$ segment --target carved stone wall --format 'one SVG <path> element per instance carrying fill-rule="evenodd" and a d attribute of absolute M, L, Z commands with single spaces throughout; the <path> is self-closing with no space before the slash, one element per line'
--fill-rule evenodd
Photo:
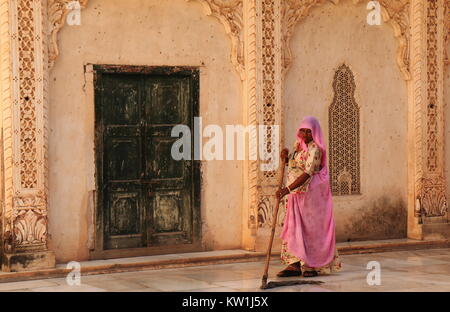
<path fill-rule="evenodd" d="M 219 19 L 224 26 L 226 32 L 229 36 L 232 43 L 231 60 L 243 80 L 245 76 L 244 60 L 243 23 L 243 0 L 185 0 L 188 1 L 197 1 L 202 4 L 205 14 Z M 67 15 L 69 11 L 67 4 L 73 0 L 48 0 L 48 17 L 50 41 L 49 48 L 49 67 L 51 68 L 59 54 L 58 43 L 58 33 L 65 24 Z M 89 0 L 79 0 L 80 8 L 83 9 L 88 5 Z"/>
<path fill-rule="evenodd" d="M 284 134 L 281 126 L 283 123 L 283 102 L 281 92 L 283 87 L 282 64 L 282 44 L 281 21 L 283 1 L 277 0 L 262 0 L 260 6 L 261 25 L 260 32 L 262 49 L 261 50 L 261 67 L 260 71 L 261 79 L 260 89 L 261 95 L 261 103 L 259 103 L 259 123 L 268 127 L 265 136 L 266 149 L 269 154 L 274 154 L 278 157 L 277 153 L 271 150 L 276 142 L 272 142 L 274 131 L 279 131 L 280 139 L 278 148 L 284 145 Z M 258 203 L 258 227 L 267 228 L 271 226 L 273 210 L 275 203 L 275 198 L 274 194 L 277 189 L 277 182 L 279 179 L 280 171 L 278 167 L 277 170 L 269 171 L 263 171 L 259 170 L 258 186 L 259 190 Z M 282 216 L 280 216 L 278 224 L 281 222 Z M 278 129 L 271 126 L 279 126 Z"/>
<path fill-rule="evenodd" d="M 246 112 L 245 121 L 246 125 L 258 126 L 258 89 L 257 87 L 260 82 L 260 78 L 257 71 L 259 66 L 257 48 L 259 42 L 257 34 L 258 32 L 258 11 L 257 6 L 258 0 L 250 0 L 244 2 L 244 14 L 246 23 L 245 26 L 245 69 L 246 71 L 244 83 L 244 112 Z M 258 188 L 258 173 L 259 163 L 256 156 L 252 155 L 247 162 L 247 167 L 243 177 L 248 180 L 247 193 L 247 200 L 245 201 L 248 206 L 248 211 L 243 210 L 243 225 L 247 224 L 248 235 L 244 234 L 244 236 L 250 236 L 249 243 L 244 243 L 249 249 L 253 249 L 253 241 L 257 231 L 257 222 L 258 210 L 257 206 Z M 257 142 L 257 132 L 250 133 L 249 141 Z"/>
<path fill-rule="evenodd" d="M 12 251 L 24 249 L 41 247 L 45 248 L 46 240 L 46 216 L 45 161 L 45 149 L 46 133 L 44 127 L 46 117 L 44 109 L 44 93 L 45 73 L 43 65 L 47 49 L 44 37 L 45 32 L 42 18 L 46 7 L 42 7 L 43 1 L 13 1 L 11 8 L 14 19 L 11 26 L 12 57 L 12 87 L 16 92 L 12 93 L 13 111 L 13 152 L 14 190 L 12 211 L 5 213 L 6 226 L 10 225 L 13 237 L 12 244 L 8 248 Z"/>
<path fill-rule="evenodd" d="M 201 2 L 204 8 L 206 15 L 210 15 L 216 17 L 221 21 L 225 28 L 226 33 L 228 34 L 232 42 L 231 61 L 235 66 L 240 75 L 242 80 L 245 78 L 244 57 L 244 44 L 243 39 L 244 35 L 243 30 L 243 0 L 195 0 Z M 189 2 L 193 0 L 185 0 Z"/>
<path fill-rule="evenodd" d="M 46 95 L 47 71 L 46 8 L 47 2 L 36 0 L 22 0 L 20 1 L 2 1 L 1 5 L 8 25 L 8 30 L 5 25 L 3 35 L 8 34 L 8 38 L 1 37 L 2 57 L 9 58 L 9 64 L 4 60 L 2 67 L 3 76 L 2 83 L 3 129 L 4 197 L 3 226 L 2 232 L 3 242 L 3 261 L 2 265 L 4 270 L 21 270 L 25 264 L 18 265 L 15 263 L 22 253 L 31 253 L 27 267 L 33 267 L 34 261 L 40 262 L 39 266 L 54 266 L 54 254 L 47 251 L 47 93 Z M 39 259 L 32 256 L 37 252 L 44 252 L 45 264 Z"/>
<path fill-rule="evenodd" d="M 50 247 L 60 245 L 56 260 L 67 261 L 91 255 L 84 244 L 76 244 L 87 233 L 84 215 L 96 209 L 78 200 L 79 194 L 86 194 L 97 187 L 95 179 L 94 128 L 94 99 L 95 95 L 91 78 L 83 75 L 84 63 L 100 64 L 106 60 L 110 64 L 124 65 L 137 64 L 152 66 L 164 64 L 168 66 L 182 65 L 199 67 L 200 73 L 199 111 L 204 129 L 207 125 L 216 124 L 224 130 L 227 124 L 242 123 L 244 115 L 242 100 L 245 95 L 240 77 L 231 61 L 231 41 L 219 19 L 213 16 L 206 16 L 201 2 L 145 0 L 117 1 L 89 0 L 87 7 L 81 11 L 81 26 L 65 25 L 59 33 L 60 55 L 50 73 L 50 87 L 51 105 L 50 126 L 53 130 L 50 136 L 50 182 L 49 215 L 52 238 Z M 247 221 L 241 213 L 244 199 L 242 180 L 244 161 L 206 161 L 202 163 L 202 193 L 201 201 L 202 235 L 205 249 L 239 248 L 243 230 Z M 69 221 L 52 223 L 65 215 L 78 213 L 75 221 L 82 224 L 66 231 Z M 222 195 L 223 183 L 217 179 L 220 175 L 223 181 L 236 181 L 227 187 L 227 192 Z M 66 176 L 79 181 L 70 189 L 65 186 Z M 69 160 L 72 148 L 81 154 L 74 160 Z M 69 118 L 74 127 L 66 127 L 62 124 Z M 123 24 L 118 31 L 109 25 Z M 73 145 L 67 142 L 73 137 L 78 137 Z M 249 67 L 245 74 L 250 76 L 251 67 Z M 169 22 L 176 15 L 176 23 Z M 223 222 L 228 222 L 230 226 L 223 227 Z M 58 174 L 68 168 L 65 175 Z M 124 40 L 115 40 L 120 35 Z M 204 138 L 203 147 L 208 142 Z M 85 168 L 81 173 L 77 168 Z M 74 95 L 67 99 L 66 94 Z M 69 74 L 71 79 L 64 79 Z"/>
<path fill-rule="evenodd" d="M 424 222 L 435 222 L 431 218 L 437 217 L 443 220 L 447 220 L 447 201 L 445 193 L 445 181 L 443 173 L 444 169 L 444 160 L 443 156 L 444 136 L 443 109 L 444 105 L 443 100 L 443 84 L 444 62 L 442 61 L 444 47 L 442 37 L 438 35 L 444 30 L 443 25 L 439 25 L 438 21 L 444 13 L 444 2 L 441 0 L 429 0 L 426 4 L 426 40 L 427 44 L 426 49 L 427 74 L 426 95 L 427 102 L 426 111 L 426 161 L 425 174 L 421 188 L 419 198 L 421 206 L 419 214 L 425 218 Z"/>
<path fill-rule="evenodd" d="M 47 169 L 47 131 L 48 73 L 59 53 L 57 39 L 59 30 L 63 27 L 68 11 L 66 5 L 70 0 L 0 0 L 0 63 L 2 111 L 2 129 L 3 193 L 2 230 L 3 254 L 13 257 L 21 253 L 47 252 Z M 411 197 L 408 203 L 410 219 L 409 227 L 415 231 L 421 223 L 445 221 L 447 217 L 447 202 L 444 191 L 446 182 L 443 176 L 444 161 L 443 152 L 443 70 L 445 59 L 450 30 L 449 21 L 450 0 L 381 0 L 383 20 L 391 25 L 398 41 L 397 64 L 409 86 L 409 142 L 410 161 L 409 172 L 414 181 L 408 183 Z M 243 102 L 246 108 L 246 122 L 250 125 L 264 124 L 270 126 L 265 134 L 269 144 L 275 125 L 283 125 L 283 91 L 284 75 L 293 57 L 289 49 L 289 42 L 296 25 L 307 17 L 312 8 L 328 1 L 338 5 L 340 0 L 249 0 L 197 0 L 202 2 L 206 14 L 214 16 L 221 21 L 232 43 L 230 57 L 243 82 L 245 92 Z M 248 228 L 252 229 L 251 235 L 258 236 L 257 225 L 264 227 L 270 223 L 269 215 L 273 207 L 278 171 L 260 171 L 260 161 L 248 161 L 247 172 L 248 211 Z M 8 271 L 8 261 L 12 258 L 5 257 L 3 266 Z M 80 0 L 81 7 L 88 6 L 88 0 Z M 284 145 L 284 134 L 281 130 L 280 145 Z M 358 4 L 362 0 L 352 0 Z M 50 259 L 45 266 L 51 265 Z"/>
<path fill-rule="evenodd" d="M 297 24 L 307 18 L 312 8 L 316 7 L 328 2 L 338 5 L 340 0 L 291 0 L 281 1 L 278 8 L 276 0 L 262 1 L 261 21 L 262 45 L 262 96 L 262 123 L 269 124 L 273 121 L 273 114 L 279 107 L 281 111 L 277 120 L 280 125 L 284 124 L 282 97 L 279 95 L 279 101 L 275 101 L 275 107 L 268 106 L 273 102 L 277 89 L 273 90 L 272 86 L 277 82 L 281 82 L 280 89 L 284 89 L 284 77 L 291 64 L 293 56 L 290 49 L 290 40 Z M 410 40 L 409 31 L 409 20 L 410 0 L 405 0 L 381 1 L 383 20 L 391 25 L 395 36 L 398 40 L 397 61 L 400 70 L 406 81 L 410 79 L 409 68 L 410 64 L 409 51 Z M 260 181 L 261 194 L 258 201 L 259 209 L 258 223 L 260 227 L 267 227 L 271 225 L 264 210 L 273 211 L 276 174 L 268 171 Z M 282 133 L 280 141 L 284 147 L 284 133 Z M 277 68 L 274 62 L 278 60 L 282 63 Z M 364 1 L 358 0 L 353 0 L 354 5 Z M 278 42 L 274 34 L 278 34 L 280 38 Z M 279 48 L 274 47 L 277 43 L 281 44 Z M 267 209 L 269 203 L 273 204 Z M 278 16 L 273 12 L 279 12 Z"/>
<path fill-rule="evenodd" d="M 405 79 L 410 79 L 409 68 L 410 63 L 409 54 L 409 50 L 410 38 L 408 34 L 409 22 L 409 18 L 410 0 L 381 0 L 382 12 L 383 20 L 391 25 L 394 30 L 394 36 L 398 39 L 399 45 L 397 53 L 397 59 L 399 67 L 404 75 Z M 331 2 L 338 5 L 341 0 L 285 0 L 283 8 L 283 17 L 282 21 L 283 25 L 283 69 L 287 71 L 292 61 L 292 54 L 289 46 L 292 35 L 296 25 L 309 15 L 311 9 L 326 2 Z M 363 2 L 362 0 L 352 0 L 356 4 Z"/>
<path fill-rule="evenodd" d="M 51 68 L 59 54 L 58 44 L 57 39 L 58 33 L 63 26 L 66 22 L 66 17 L 69 12 L 67 4 L 73 0 L 48 0 L 48 19 L 47 17 L 48 29 L 49 40 L 48 51 L 49 54 L 48 59 L 48 64 L 49 68 Z M 81 8 L 85 8 L 87 4 L 88 0 L 79 0 L 80 6 Z"/>
<path fill-rule="evenodd" d="M 11 56 L 10 31 L 10 9 L 8 1 L 1 1 L 0 4 L 0 89 L 2 116 L 1 125 L 2 123 L 2 134 L 1 147 L 2 145 L 1 157 L 2 165 L 0 166 L 2 175 L 1 192 L 2 210 L 0 213 L 2 230 L 0 239 L 2 254 L 5 250 L 5 243 L 12 245 L 11 225 L 6 232 L 4 224 L 11 222 L 5 218 L 5 214 L 11 215 L 12 207 L 12 198 L 13 194 L 12 189 L 12 134 L 13 132 L 12 127 L 13 123 L 11 118 L 12 112 L 11 71 L 12 68 L 11 63 L 12 54 Z"/>
<path fill-rule="evenodd" d="M 409 100 L 410 104 L 409 108 L 411 116 L 410 124 L 415 130 L 410 136 L 411 140 L 410 144 L 414 151 L 410 158 L 414 160 L 414 167 L 410 169 L 410 175 L 415 177 L 414 182 L 409 181 L 415 197 L 410 199 L 409 205 L 410 209 L 408 214 L 409 220 L 408 230 L 410 237 L 421 238 L 431 233 L 432 225 L 438 223 L 447 223 L 448 205 L 445 193 L 446 183 L 443 173 L 445 165 L 444 160 L 444 117 L 443 104 L 444 42 L 445 35 L 444 30 L 444 23 L 439 23 L 444 13 L 444 2 L 440 0 L 423 1 L 415 0 L 412 4 L 412 45 L 411 49 L 412 69 L 412 80 L 410 84 L 412 96 Z"/>
<path fill-rule="evenodd" d="M 399 68 L 408 84 L 410 91 L 409 104 L 410 144 L 410 156 L 415 155 L 413 165 L 409 166 L 409 176 L 414 176 L 416 181 L 409 184 L 410 194 L 414 194 L 414 200 L 412 196 L 408 202 L 409 216 L 422 216 L 428 218 L 428 223 L 445 222 L 447 214 L 447 200 L 444 193 L 446 182 L 442 173 L 444 168 L 443 149 L 443 139 L 442 82 L 443 62 L 439 62 L 439 55 L 445 55 L 443 48 L 448 38 L 448 14 L 444 15 L 444 10 L 449 10 L 448 1 L 440 0 L 427 1 L 421 0 L 386 0 L 381 2 L 383 20 L 391 25 L 394 35 L 398 39 L 397 61 Z M 289 43 L 296 25 L 308 16 L 311 9 L 326 2 L 331 2 L 336 5 L 340 4 L 338 0 L 285 0 L 281 8 L 282 40 L 282 69 L 281 82 L 292 61 L 293 56 L 290 50 Z M 409 222 L 411 237 L 424 238 L 421 228 L 418 235 L 412 234 L 422 221 L 417 219 Z M 260 201 L 261 210 L 270 210 L 267 206 L 269 201 L 264 198 Z M 272 91 L 262 88 L 266 97 L 270 97 Z M 260 217 L 259 223 L 263 226 L 269 224 Z M 438 23 L 440 15 L 444 21 L 444 26 Z M 410 59 L 413 52 L 415 64 Z M 357 4 L 363 1 L 357 0 L 352 1 Z M 412 78 L 412 65 L 415 71 Z M 414 40 L 414 46 L 411 45 Z"/>

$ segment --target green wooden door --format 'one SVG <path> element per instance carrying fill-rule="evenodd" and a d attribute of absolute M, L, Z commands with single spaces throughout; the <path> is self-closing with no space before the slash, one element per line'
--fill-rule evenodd
<path fill-rule="evenodd" d="M 196 72 L 176 72 L 168 70 L 155 73 L 130 73 L 110 72 L 96 73 L 96 132 L 97 166 L 99 193 L 98 214 L 101 224 L 97 224 L 103 237 L 103 249 L 155 248 L 163 252 L 173 252 L 179 245 L 192 245 L 199 242 L 199 207 L 194 198 L 196 194 L 194 171 L 197 167 L 192 160 L 175 161 L 171 156 L 171 147 L 177 138 L 171 138 L 172 127 L 178 124 L 189 125 L 192 130 L 198 84 L 196 84 Z"/>

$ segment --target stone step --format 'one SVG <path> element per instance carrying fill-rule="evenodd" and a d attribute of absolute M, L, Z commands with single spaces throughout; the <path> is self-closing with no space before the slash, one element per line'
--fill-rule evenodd
<path fill-rule="evenodd" d="M 199 252 L 140 257 L 85 261 L 80 262 L 80 268 L 81 275 L 106 274 L 132 271 L 153 270 L 194 266 L 200 266 L 217 264 L 264 261 L 265 257 L 265 252 L 255 252 L 243 250 L 222 250 L 218 251 Z M 369 241 L 337 243 L 338 253 L 342 255 L 408 250 L 428 249 L 435 248 L 450 248 L 450 240 L 436 240 L 422 241 L 406 239 L 395 239 L 391 240 Z M 0 282 L 12 282 L 47 278 L 66 277 L 74 268 L 67 268 L 67 264 L 57 264 L 55 268 L 50 269 L 16 272 L 0 272 Z M 279 252 L 273 252 L 271 258 L 273 260 L 279 259 Z"/>
<path fill-rule="evenodd" d="M 423 240 L 401 239 L 393 239 L 389 240 L 367 241 L 362 241 L 341 243 L 337 243 L 338 252 L 343 255 L 354 254 L 373 253 L 394 251 L 415 250 L 437 248 L 450 248 L 450 240 L 446 239 L 430 240 Z"/>

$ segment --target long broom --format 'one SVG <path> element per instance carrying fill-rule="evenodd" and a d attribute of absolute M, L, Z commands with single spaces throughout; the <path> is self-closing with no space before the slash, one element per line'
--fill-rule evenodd
<path fill-rule="evenodd" d="M 275 208 L 273 213 L 272 230 L 266 257 L 265 268 L 264 273 L 262 278 L 262 282 L 261 289 L 266 289 L 278 287 L 283 286 L 288 286 L 306 284 L 321 284 L 324 282 L 318 281 L 292 280 L 288 281 L 271 281 L 267 284 L 269 265 L 274 236 L 276 228 L 279 207 L 281 199 L 277 198 Z M 281 159 L 281 173 L 279 177 L 278 189 L 281 189 L 283 185 L 284 174 L 285 170 L 285 159 Z"/>

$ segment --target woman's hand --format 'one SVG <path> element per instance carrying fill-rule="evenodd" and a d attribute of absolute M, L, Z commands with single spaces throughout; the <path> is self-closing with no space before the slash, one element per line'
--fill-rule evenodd
<path fill-rule="evenodd" d="M 286 164 L 288 162 L 289 150 L 286 148 L 284 148 L 281 152 L 280 154 L 280 158 L 285 161 Z"/>
<path fill-rule="evenodd" d="M 282 199 L 285 195 L 289 194 L 289 190 L 286 188 L 281 188 L 283 189 L 279 189 L 275 194 L 278 200 Z"/>

